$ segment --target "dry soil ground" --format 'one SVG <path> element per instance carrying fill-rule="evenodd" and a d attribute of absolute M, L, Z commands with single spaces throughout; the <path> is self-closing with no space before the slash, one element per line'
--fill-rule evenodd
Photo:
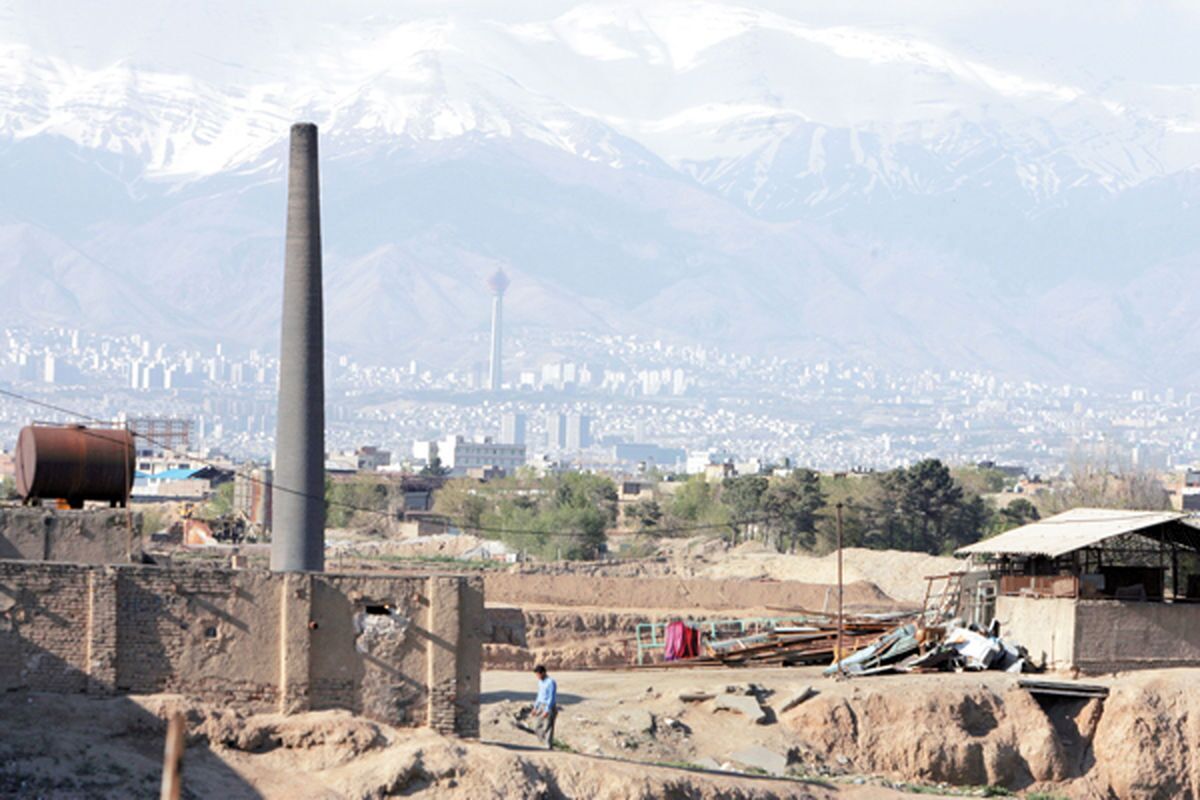
<path fill-rule="evenodd" d="M 571 753 L 536 751 L 517 745 L 486 744 L 447 739 L 427 731 L 397 730 L 339 712 L 316 712 L 288 717 L 269 715 L 242 717 L 229 710 L 190 704 L 170 695 L 118 698 L 12 693 L 0 697 L 0 797 L 73 799 L 157 797 L 166 714 L 173 708 L 186 709 L 189 737 L 184 759 L 184 795 L 189 798 L 351 798 L 418 797 L 480 800 L 518 798 L 612 800 L 666 798 L 709 800 L 788 798 L 815 800 L 898 798 L 900 794 L 870 786 L 838 786 L 821 782 L 716 774 L 595 758 Z"/>
<path fill-rule="evenodd" d="M 1004 787 L 1021 794 L 1106 800 L 1195 800 L 1200 797 L 1200 697 L 1194 692 L 1200 669 L 1150 671 L 1087 679 L 1111 687 L 1107 700 L 1039 700 L 1017 686 L 1017 676 L 991 672 L 879 676 L 842 681 L 822 677 L 819 669 L 667 669 L 638 671 L 557 672 L 562 706 L 557 735 L 565 744 L 580 752 L 642 760 L 650 763 L 679 762 L 742 770 L 754 769 L 817 777 L 839 783 L 867 778 L 868 783 Z M 529 745 L 533 738 L 512 722 L 519 708 L 532 699 L 533 681 L 529 673 L 487 672 L 484 677 L 483 739 Z M 813 696 L 792 706 L 805 693 Z"/>

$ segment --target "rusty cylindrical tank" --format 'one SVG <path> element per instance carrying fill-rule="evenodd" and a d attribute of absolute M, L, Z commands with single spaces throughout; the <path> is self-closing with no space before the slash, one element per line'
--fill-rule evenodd
<path fill-rule="evenodd" d="M 15 454 L 15 482 L 17 491 L 25 501 L 57 499 L 65 500 L 73 508 L 82 508 L 84 501 L 103 501 L 115 504 L 124 504 L 132 484 L 136 459 L 133 433 L 123 429 L 87 428 L 83 426 L 27 426 L 20 431 Z"/>

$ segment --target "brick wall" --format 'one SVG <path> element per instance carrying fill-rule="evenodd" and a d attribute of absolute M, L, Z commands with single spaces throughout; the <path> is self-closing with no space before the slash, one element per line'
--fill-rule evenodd
<path fill-rule="evenodd" d="M 174 692 L 255 711 L 295 711 L 340 707 L 399 726 L 430 726 L 442 732 L 478 736 L 479 669 L 483 624 L 482 582 L 475 576 L 366 576 L 323 573 L 286 575 L 246 570 L 166 568 L 140 565 L 106 566 L 0 561 L 0 690 L 19 689 L 59 692 L 122 693 Z"/>

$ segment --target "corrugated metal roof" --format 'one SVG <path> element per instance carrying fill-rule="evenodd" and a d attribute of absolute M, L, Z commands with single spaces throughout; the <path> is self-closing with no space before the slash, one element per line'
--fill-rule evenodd
<path fill-rule="evenodd" d="M 957 555 L 1039 555 L 1055 557 L 1083 548 L 1094 546 L 1107 539 L 1130 533 L 1141 533 L 1155 538 L 1168 532 L 1159 526 L 1167 526 L 1173 530 L 1165 538 L 1180 541 L 1178 534 L 1182 528 L 1193 547 L 1200 541 L 1200 532 L 1184 513 L 1165 511 L 1138 511 L 1084 508 L 1076 508 L 1034 523 L 1017 528 L 957 550 Z"/>
<path fill-rule="evenodd" d="M 156 473 L 144 474 L 145 479 L 162 481 L 169 480 L 186 480 L 192 478 L 204 468 L 175 468 Z"/>

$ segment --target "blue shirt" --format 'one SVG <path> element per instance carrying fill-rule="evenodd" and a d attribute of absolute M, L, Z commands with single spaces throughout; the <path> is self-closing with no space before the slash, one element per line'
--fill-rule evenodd
<path fill-rule="evenodd" d="M 539 680 L 537 696 L 534 707 L 538 710 L 549 711 L 553 709 L 556 703 L 557 693 L 557 686 L 555 680 L 548 676 Z"/>

